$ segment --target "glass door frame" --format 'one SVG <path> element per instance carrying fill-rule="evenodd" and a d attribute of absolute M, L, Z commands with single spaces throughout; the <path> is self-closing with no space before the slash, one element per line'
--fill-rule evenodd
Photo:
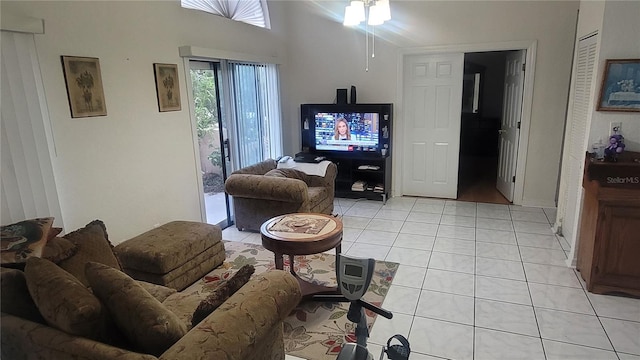
<path fill-rule="evenodd" d="M 236 92 L 236 77 L 229 72 L 233 64 L 243 63 L 258 67 L 264 67 L 265 71 L 262 77 L 256 75 L 254 81 L 258 93 L 267 91 L 257 99 L 259 107 L 255 111 L 260 117 L 260 128 L 268 124 L 268 148 L 263 144 L 260 151 L 272 158 L 282 155 L 282 147 L 281 113 L 278 68 L 278 62 L 265 63 L 264 60 L 233 60 L 205 55 L 194 55 L 194 47 L 181 47 L 180 52 L 183 59 L 183 63 L 192 130 L 193 143 L 196 166 L 199 197 L 202 221 L 207 223 L 206 205 L 202 177 L 202 166 L 200 162 L 200 152 L 197 132 L 198 128 L 191 76 L 190 61 L 212 64 L 219 64 L 216 74 L 218 86 L 216 90 L 218 96 L 220 133 L 221 137 L 221 152 L 224 152 L 223 158 L 225 179 L 234 169 L 239 169 L 242 164 L 240 153 L 240 147 L 242 140 L 242 127 L 238 123 L 242 117 L 238 115 Z M 220 223 L 223 228 L 234 224 L 233 199 L 225 193 L 225 201 L 227 208 L 227 220 Z M 267 101 L 271 101 L 276 104 L 275 107 L 269 106 L 267 112 L 264 108 L 263 96 L 267 96 Z M 264 141 L 265 137 L 259 137 Z"/>
<path fill-rule="evenodd" d="M 197 174 L 203 174 L 202 170 L 197 130 L 197 121 L 195 109 L 195 100 L 193 94 L 193 88 L 191 76 L 191 65 L 192 61 L 209 65 L 210 70 L 214 71 L 215 90 L 217 102 L 219 137 L 222 164 L 221 166 L 223 183 L 234 167 L 233 163 L 234 159 L 232 155 L 233 135 L 235 130 L 233 127 L 233 121 L 229 121 L 230 117 L 229 109 L 232 103 L 229 95 L 230 93 L 226 77 L 221 75 L 225 70 L 226 65 L 224 61 L 213 59 L 184 58 L 184 68 L 187 87 L 187 96 L 194 142 L 194 151 Z M 234 224 L 234 218 L 232 202 L 232 198 L 223 191 L 226 210 L 226 218 L 215 224 L 219 226 L 223 229 Z M 201 213 L 201 222 L 208 222 L 204 189 L 201 176 L 198 176 L 198 189 Z"/>

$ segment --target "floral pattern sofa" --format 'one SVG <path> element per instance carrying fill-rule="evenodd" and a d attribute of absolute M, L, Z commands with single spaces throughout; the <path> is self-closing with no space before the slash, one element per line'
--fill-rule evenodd
<path fill-rule="evenodd" d="M 298 212 L 331 214 L 333 210 L 333 205 L 335 190 L 335 181 L 337 174 L 337 166 L 333 163 L 329 164 L 324 176 L 309 175 L 294 169 L 277 169 L 277 162 L 271 158 L 260 163 L 237 170 L 228 177 L 225 183 L 225 191 L 233 197 L 233 202 L 236 227 L 240 230 L 246 230 L 259 231 L 261 225 L 270 218 L 285 214 Z"/>
<path fill-rule="evenodd" d="M 0 267 L 0 306 L 0 358 L 5 359 L 84 359 L 88 360 L 131 359 L 284 359 L 283 321 L 300 301 L 300 288 L 295 278 L 285 271 L 271 270 L 255 275 L 219 307 L 193 328 L 190 321 L 195 307 L 213 290 L 202 287 L 197 283 L 181 292 L 159 285 L 134 280 L 122 272 L 107 236 L 105 228 L 92 223 L 69 237 L 79 249 L 72 256 L 58 263 L 39 258 L 27 260 L 24 270 Z M 83 268 L 91 288 L 84 285 L 63 262 L 79 258 L 88 263 Z M 127 335 L 132 332 L 145 339 L 154 347 L 145 352 Z M 178 335 L 168 343 L 152 334 L 165 334 L 172 327 Z M 114 341 L 101 341 L 92 331 L 99 328 L 114 330 L 99 332 Z M 152 306 L 165 312 L 158 315 L 148 314 Z M 100 308 L 102 304 L 98 317 L 91 317 L 92 308 Z M 137 329 L 123 329 L 121 319 L 132 327 Z M 89 335 L 78 336 L 77 331 L 91 331 Z M 91 236 L 77 236 L 87 234 L 86 229 L 91 227 Z M 81 300 L 95 296 L 94 302 Z M 64 304 L 51 303 L 64 298 Z M 128 302 L 135 306 L 124 306 Z"/>

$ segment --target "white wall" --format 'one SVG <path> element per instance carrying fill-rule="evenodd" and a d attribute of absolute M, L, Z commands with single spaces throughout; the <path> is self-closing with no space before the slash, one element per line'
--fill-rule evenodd
<path fill-rule="evenodd" d="M 345 2 L 321 1 L 320 5 L 310 2 L 287 2 L 288 59 L 286 69 L 286 101 L 283 110 L 287 118 L 296 119 L 285 138 L 293 140 L 285 144 L 285 152 L 293 153 L 300 150 L 299 104 L 307 102 L 333 102 L 336 87 L 357 86 L 359 102 L 394 102 L 398 110 L 400 95 L 396 93 L 398 80 L 397 71 L 400 51 L 407 48 L 490 43 L 520 40 L 537 40 L 538 44 L 528 156 L 525 174 L 524 204 L 554 206 L 560 158 L 578 5 L 576 1 L 567 2 L 557 1 L 512 1 L 508 2 L 476 1 L 391 1 L 392 21 L 380 27 L 380 35 L 388 41 L 376 41 L 376 57 L 371 64 L 369 73 L 364 71 L 364 33 L 340 24 Z M 402 183 L 394 177 L 394 190 Z"/>
<path fill-rule="evenodd" d="M 598 105 L 600 86 L 603 78 L 607 59 L 640 59 L 640 1 L 607 1 L 603 12 L 596 83 L 596 91 L 593 104 Z M 617 112 L 593 111 L 589 139 L 589 145 L 601 139 L 605 144 L 610 134 L 611 122 L 622 122 L 622 133 L 625 138 L 625 150 L 640 151 L 640 112 Z"/>
<path fill-rule="evenodd" d="M 95 218 L 105 221 L 112 241 L 118 243 L 152 227 L 173 220 L 200 220 L 198 189 L 199 176 L 195 170 L 195 159 L 184 75 L 180 79 L 182 111 L 162 113 L 158 112 L 153 71 L 153 62 L 178 64 L 182 76 L 182 61 L 178 54 L 178 46 L 189 45 L 269 56 L 282 56 L 284 45 L 281 35 L 279 3 L 270 7 L 274 30 L 269 31 L 200 12 L 180 8 L 179 1 L 129 1 L 15 2 L 1 1 L 2 13 L 9 12 L 45 19 L 45 34 L 35 36 L 56 148 L 54 167 L 66 231 L 76 230 Z M 61 55 L 98 57 L 100 62 L 108 116 L 71 119 L 60 59 Z"/>
<path fill-rule="evenodd" d="M 341 25 L 345 1 L 269 1 L 272 27 L 270 31 L 192 10 L 180 9 L 178 1 L 1 1 L 1 10 L 45 20 L 45 35 L 35 35 L 56 148 L 54 167 L 66 230 L 73 230 L 97 218 L 105 221 L 113 241 L 117 243 L 161 223 L 176 219 L 200 220 L 200 213 L 191 125 L 187 108 L 185 78 L 181 77 L 182 111 L 158 113 L 152 68 L 154 62 L 181 63 L 177 47 L 187 45 L 284 59 L 281 67 L 283 115 L 289 125 L 284 134 L 286 152 L 294 153 L 300 150 L 299 104 L 309 102 L 333 102 L 336 89 L 357 85 L 359 102 L 394 102 L 398 108 L 397 77 L 400 50 L 414 47 L 486 43 L 519 40 L 538 40 L 535 84 L 524 197 L 529 204 L 553 204 L 557 177 L 576 17 L 577 1 L 516 1 L 508 2 L 478 1 L 391 1 L 393 21 L 381 28 L 383 40 L 376 41 L 376 58 L 372 61 L 369 72 L 364 71 L 364 33 Z M 74 119 L 70 117 L 60 61 L 60 55 L 99 57 L 101 64 L 108 116 Z"/>

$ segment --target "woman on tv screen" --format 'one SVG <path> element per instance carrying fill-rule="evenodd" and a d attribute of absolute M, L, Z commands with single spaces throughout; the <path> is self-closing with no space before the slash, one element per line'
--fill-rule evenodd
<path fill-rule="evenodd" d="M 334 132 L 335 132 L 334 139 L 337 140 L 351 140 L 351 136 L 349 126 L 346 120 L 342 117 L 341 117 L 336 120 Z"/>

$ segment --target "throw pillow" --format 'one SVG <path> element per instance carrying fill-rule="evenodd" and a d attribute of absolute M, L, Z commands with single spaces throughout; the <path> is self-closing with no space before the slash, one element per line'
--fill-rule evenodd
<path fill-rule="evenodd" d="M 135 281 L 140 285 L 155 298 L 161 303 L 165 300 L 170 296 L 178 291 L 175 289 L 156 284 L 138 280 Z"/>
<path fill-rule="evenodd" d="M 113 325 L 109 324 L 107 311 L 89 289 L 80 283 L 75 277 L 48 260 L 37 258 L 31 258 L 26 261 L 25 274 L 27 286 L 33 300 L 47 323 L 51 326 L 71 334 L 109 343 L 108 334 L 112 334 Z"/>
<path fill-rule="evenodd" d="M 183 336 L 187 332 L 186 327 L 180 320 L 140 285 L 126 274 L 109 266 L 94 262 L 88 262 L 85 269 L 86 277 L 95 293 L 108 309 L 118 327 L 136 350 L 156 356 L 160 356 L 164 352 Z"/>
<path fill-rule="evenodd" d="M 2 312 L 35 322 L 44 324 L 45 322 L 29 293 L 24 272 L 16 269 L 11 269 L 2 267 L 0 270 L 0 308 Z"/>
<path fill-rule="evenodd" d="M 22 221 L 17 223 L 0 227 L 0 240 L 1 244 L 0 251 L 0 257 L 2 265 L 11 264 L 24 263 L 29 257 L 41 257 L 43 249 L 47 241 L 49 232 L 53 223 L 53 216 L 46 218 L 40 218 Z"/>
<path fill-rule="evenodd" d="M 59 227 L 52 227 L 49 232 L 47 238 L 47 243 L 57 236 L 61 233 L 63 229 Z"/>
<path fill-rule="evenodd" d="M 237 273 L 227 280 L 222 282 L 219 286 L 198 305 L 192 317 L 192 327 L 194 327 L 214 311 L 245 284 L 246 284 L 255 270 L 252 265 L 245 265 L 239 269 Z"/>
<path fill-rule="evenodd" d="M 66 239 L 59 237 L 55 237 L 47 241 L 46 245 L 43 250 L 42 258 L 50 261 L 57 264 L 66 259 L 74 255 L 77 251 L 77 246 Z"/>
<path fill-rule="evenodd" d="M 83 228 L 77 230 L 63 236 L 63 238 L 68 240 L 72 243 L 77 246 L 77 251 L 73 256 L 60 262 L 58 265 L 78 278 L 82 284 L 89 287 L 89 283 L 85 275 L 85 266 L 87 262 L 92 261 L 107 265 L 121 271 L 121 267 L 113 251 L 113 246 L 109 240 L 105 224 L 99 220 L 94 220 Z"/>

